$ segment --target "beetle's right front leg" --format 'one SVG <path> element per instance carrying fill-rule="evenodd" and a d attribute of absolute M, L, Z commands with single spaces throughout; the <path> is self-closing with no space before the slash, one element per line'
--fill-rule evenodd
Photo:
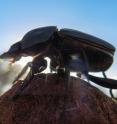
<path fill-rule="evenodd" d="M 31 70 L 24 81 L 23 80 L 20 86 L 15 93 L 15 94 L 12 98 L 12 100 L 14 100 L 18 98 L 21 94 L 22 92 L 28 85 L 33 78 L 34 76 L 34 74 L 32 74 Z"/>
<path fill-rule="evenodd" d="M 31 80 L 32 80 L 34 75 L 32 71 L 32 68 L 26 77 L 25 80 L 23 80 L 20 86 L 15 93 L 15 94 L 12 98 L 12 100 L 14 100 L 18 98 L 23 90 L 26 88 L 24 87 L 27 87 L 30 81 Z M 13 83 L 17 81 L 18 81 L 18 80 L 22 75 L 23 77 L 23 75 L 27 70 L 29 66 L 30 68 L 32 64 L 30 61 L 24 68 L 21 72 L 16 78 Z"/>
<path fill-rule="evenodd" d="M 26 65 L 18 75 L 12 83 L 13 84 L 17 82 L 26 72 L 29 66 L 30 68 L 32 66 L 32 62 L 28 62 Z"/>

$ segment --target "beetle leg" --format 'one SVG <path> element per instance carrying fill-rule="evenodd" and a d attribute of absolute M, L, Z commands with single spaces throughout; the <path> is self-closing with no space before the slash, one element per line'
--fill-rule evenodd
<path fill-rule="evenodd" d="M 111 98 L 114 98 L 111 87 L 109 90 L 109 92 L 111 96 Z M 105 79 L 107 79 L 107 78 L 106 74 L 103 70 L 102 73 Z"/>
<path fill-rule="evenodd" d="M 22 83 L 15 93 L 15 94 L 12 98 L 12 100 L 16 100 L 20 95 L 21 93 L 28 85 L 33 78 L 34 76 L 32 72 L 32 70 L 31 70 L 24 81 Z"/>
<path fill-rule="evenodd" d="M 27 63 L 25 67 L 23 69 L 15 79 L 12 83 L 13 84 L 17 81 L 18 81 L 20 77 L 24 75 L 24 72 L 25 74 L 29 66 L 30 67 L 32 63 L 33 62 L 28 62 L 30 63 Z"/>
<path fill-rule="evenodd" d="M 83 56 L 84 61 L 86 68 L 86 74 L 85 75 L 87 79 L 88 83 L 90 83 L 88 75 L 89 69 L 89 63 L 86 53 L 84 49 L 83 50 L 81 46 L 81 53 Z"/>
<path fill-rule="evenodd" d="M 88 78 L 88 70 L 86 64 L 83 62 L 81 62 L 79 61 L 77 66 L 75 67 L 78 68 L 77 76 L 81 78 L 82 78 L 82 74 L 83 75 L 88 79 L 86 80 L 90 80 Z"/>
<path fill-rule="evenodd" d="M 109 94 L 110 92 L 111 97 L 115 99 L 114 95 L 113 94 L 112 89 L 109 89 Z"/>
<path fill-rule="evenodd" d="M 68 68 L 69 66 L 70 70 L 75 70 L 76 73 L 77 71 L 77 75 L 80 79 L 81 78 L 83 74 L 86 78 L 88 81 L 88 68 L 86 63 L 83 59 L 82 61 L 82 58 L 81 58 L 77 56 L 76 55 L 76 59 L 73 59 L 73 57 L 70 61 L 69 59 Z"/>
<path fill-rule="evenodd" d="M 57 78 L 56 79 L 56 83 L 60 82 L 59 81 L 59 78 L 64 76 L 64 69 L 62 68 L 56 67 L 57 76 L 56 74 Z"/>
<path fill-rule="evenodd" d="M 65 116 L 66 112 L 66 103 L 68 103 L 69 97 L 69 92 L 71 88 L 70 74 L 70 72 L 69 68 L 65 67 L 64 74 L 65 79 L 64 77 L 65 81 L 64 82 L 65 89 L 65 93 L 63 97 L 64 99 L 63 98 L 64 102 L 63 105 L 63 109 L 61 113 L 61 119 L 65 117 L 66 115 Z"/>
<path fill-rule="evenodd" d="M 12 99 L 14 100 L 19 97 L 22 91 L 26 88 L 33 78 L 35 74 L 37 74 L 41 72 L 47 67 L 47 63 L 45 59 L 44 61 L 43 57 L 39 62 L 40 57 L 39 59 L 39 55 L 37 59 L 36 57 L 32 63 L 31 63 L 27 65 L 28 68 L 28 66 L 29 65 L 30 65 L 31 68 L 30 71 L 27 76 L 18 89 Z"/>
<path fill-rule="evenodd" d="M 112 92 L 112 87 L 111 89 L 110 87 L 109 92 L 112 98 L 114 98 L 114 96 Z M 104 71 L 102 71 L 102 73 L 105 79 L 107 79 L 107 77 Z"/>
<path fill-rule="evenodd" d="M 69 68 L 66 67 L 65 70 L 65 76 L 66 82 L 65 80 L 66 84 L 65 83 L 66 86 L 66 91 L 69 91 L 70 85 L 70 72 Z"/>
<path fill-rule="evenodd" d="M 63 67 L 64 64 L 63 57 L 61 53 L 58 49 L 54 48 L 52 49 L 54 50 L 56 54 L 53 58 L 53 56 L 51 56 L 51 64 L 50 62 L 51 69 L 52 71 L 52 67 L 54 71 L 54 68 L 56 72 L 57 70 L 57 83 L 59 79 L 60 76 L 61 78 L 64 74 L 64 67 L 63 69 L 64 65 Z M 53 68 L 52 66 L 53 64 Z"/>
<path fill-rule="evenodd" d="M 64 63 L 62 54 L 60 50 L 59 50 L 55 47 L 53 47 L 53 51 L 56 53 L 58 58 L 57 57 L 58 63 L 58 64 L 61 68 L 62 67 Z"/>
<path fill-rule="evenodd" d="M 102 71 L 102 73 L 104 77 L 104 78 L 108 78 L 107 77 L 104 71 Z"/>

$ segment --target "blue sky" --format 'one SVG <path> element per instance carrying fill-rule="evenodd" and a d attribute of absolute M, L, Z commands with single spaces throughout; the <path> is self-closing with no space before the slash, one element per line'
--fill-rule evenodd
<path fill-rule="evenodd" d="M 0 35 L 1 33 L 0 42 L 0 53 L 8 49 L 11 44 L 15 42 L 20 40 L 26 32 L 30 30 L 41 26 L 54 25 L 58 26 L 60 28 L 64 27 L 69 28 L 77 29 L 84 32 L 94 35 L 103 39 L 109 42 L 115 46 L 117 49 L 117 0 L 0 0 Z M 114 63 L 108 73 L 116 76 L 117 72 L 117 54 L 115 54 L 115 58 Z"/>

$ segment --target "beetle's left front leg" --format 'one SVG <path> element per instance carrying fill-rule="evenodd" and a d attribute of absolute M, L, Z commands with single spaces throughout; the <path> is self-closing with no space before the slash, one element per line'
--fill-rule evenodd
<path fill-rule="evenodd" d="M 24 81 L 23 80 L 19 87 L 16 91 L 14 97 L 13 95 L 12 100 L 14 100 L 18 98 L 23 90 L 27 87 L 31 80 L 33 79 L 34 75 L 32 72 L 32 70 L 30 70 L 30 71 L 26 77 Z"/>
<path fill-rule="evenodd" d="M 33 63 L 29 66 L 31 67 L 30 71 L 27 76 L 18 89 L 13 97 L 13 100 L 19 97 L 22 91 L 27 87 L 34 77 L 34 75 L 43 71 L 43 69 L 44 71 L 47 66 L 47 61 L 43 59 L 42 58 L 39 62 L 38 59 L 40 58 L 36 58 L 35 57 L 34 62 L 31 62 Z"/>
<path fill-rule="evenodd" d="M 18 75 L 12 83 L 13 84 L 19 80 L 19 78 L 23 76 L 26 72 L 29 66 L 30 68 L 32 64 L 32 62 L 28 62 L 26 65 Z"/>

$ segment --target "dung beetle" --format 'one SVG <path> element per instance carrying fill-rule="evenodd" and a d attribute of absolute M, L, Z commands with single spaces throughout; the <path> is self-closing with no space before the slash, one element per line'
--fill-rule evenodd
<path fill-rule="evenodd" d="M 16 78 L 14 82 L 18 80 L 20 76 L 22 76 L 26 71 L 29 66 L 31 69 L 29 74 L 23 82 L 24 82 L 21 87 L 17 94 L 21 94 L 20 93 L 28 84 L 35 74 L 40 73 L 44 70 L 45 70 L 47 66 L 47 61 L 43 59 L 45 58 L 43 57 L 49 57 L 51 61 L 50 66 L 51 71 L 56 71 L 59 76 L 61 73 L 65 73 L 65 75 L 69 76 L 71 71 L 76 72 L 80 72 L 86 76 L 88 80 L 90 80 L 99 85 L 112 89 L 117 89 L 117 81 L 112 79 L 107 79 L 105 75 L 105 71 L 111 66 L 113 62 L 113 58 L 115 51 L 115 47 L 107 42 L 103 40 L 93 36 L 76 30 L 70 29 L 63 29 L 57 30 L 59 29 L 55 26 L 50 26 L 46 27 L 43 27 L 32 30 L 27 33 L 24 36 L 21 41 L 18 42 L 12 45 L 9 50 L 1 55 L 0 58 L 11 58 L 13 62 L 17 61 L 23 56 L 31 56 L 35 59 L 32 62 L 27 64 L 22 71 Z M 90 75 L 89 76 L 89 72 L 103 72 L 104 77 L 106 78 L 100 78 Z M 110 90 L 110 91 L 112 95 L 112 90 Z"/>

